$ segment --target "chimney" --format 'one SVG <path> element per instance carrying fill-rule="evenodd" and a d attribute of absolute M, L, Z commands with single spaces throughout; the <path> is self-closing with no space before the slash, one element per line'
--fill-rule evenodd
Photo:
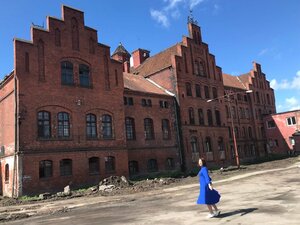
<path fill-rule="evenodd" d="M 135 68 L 139 66 L 141 64 L 148 58 L 149 58 L 150 54 L 150 51 L 143 49 L 138 49 L 132 52 L 133 62 L 133 67 Z"/>

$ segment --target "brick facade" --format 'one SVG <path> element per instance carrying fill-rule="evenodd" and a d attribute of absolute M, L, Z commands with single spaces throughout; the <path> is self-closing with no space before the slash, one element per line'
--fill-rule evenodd
<path fill-rule="evenodd" d="M 130 68 L 130 55 L 121 43 L 111 56 L 110 47 L 98 42 L 97 31 L 84 25 L 84 12 L 63 5 L 62 10 L 62 20 L 47 16 L 47 29 L 31 27 L 31 41 L 14 39 L 14 71 L 0 83 L 0 111 L 1 181 L 0 190 L 3 195 L 16 196 L 46 192 L 59 191 L 68 184 L 77 187 L 95 184 L 101 179 L 111 175 L 142 176 L 147 174 L 182 170 L 188 173 L 196 168 L 199 157 L 205 157 L 210 164 L 222 166 L 234 163 L 234 159 L 231 149 L 232 142 L 229 130 L 231 119 L 228 115 L 228 100 L 219 97 L 229 92 L 234 93 L 231 106 L 248 109 L 248 117 L 238 113 L 234 120 L 234 127 L 238 127 L 238 132 L 251 127 L 253 133 L 251 137 L 239 135 L 237 141 L 239 146 L 249 146 L 240 149 L 241 159 L 264 156 L 265 139 L 263 127 L 262 114 L 275 113 L 274 94 L 257 62 L 248 74 L 237 77 L 222 74 L 222 69 L 216 65 L 215 56 L 210 53 L 208 45 L 202 41 L 200 27 L 190 20 L 188 24 L 189 37 L 184 37 L 181 42 L 151 57 L 150 52 L 144 49 L 138 49 L 132 53 L 133 67 Z M 246 101 L 240 100 L 237 93 L 253 90 L 252 94 L 246 95 Z M 255 153 L 251 154 L 249 149 L 253 144 Z M 235 85 L 235 80 L 240 79 L 239 85 Z"/>

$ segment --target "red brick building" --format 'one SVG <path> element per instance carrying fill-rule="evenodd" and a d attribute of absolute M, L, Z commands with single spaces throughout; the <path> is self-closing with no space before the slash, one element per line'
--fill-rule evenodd
<path fill-rule="evenodd" d="M 221 68 L 216 65 L 215 58 L 209 51 L 208 45 L 202 41 L 200 28 L 191 17 L 188 22 L 189 37 L 183 37 L 182 41 L 150 58 L 150 52 L 144 49 L 137 49 L 131 54 L 120 44 L 111 56 L 109 47 L 98 42 L 97 31 L 85 25 L 83 12 L 63 5 L 62 10 L 62 19 L 47 17 L 47 29 L 31 27 L 31 41 L 14 39 L 14 70 L 0 84 L 0 157 L 1 179 L 0 192 L 7 196 L 15 196 L 60 190 L 67 185 L 79 186 L 95 184 L 101 179 L 110 175 L 141 176 L 145 174 L 183 170 L 188 172 L 196 168 L 199 157 L 205 157 L 210 164 L 219 165 L 228 165 L 235 162 L 232 151 L 231 127 L 234 127 L 241 159 L 263 156 L 266 150 L 266 139 L 262 115 L 275 112 L 274 93 L 257 63 L 249 73 L 236 77 L 223 74 Z M 246 94 L 246 90 L 253 90 L 252 94 Z M 134 61 L 130 68 L 131 56 Z M 208 102 L 211 98 L 216 100 Z"/>
<path fill-rule="evenodd" d="M 300 110 L 294 110 L 296 111 L 291 111 L 274 114 L 269 115 L 265 117 L 264 121 L 265 123 L 266 135 L 268 143 L 268 148 L 271 153 L 288 154 L 293 155 L 295 151 L 299 151 L 300 142 L 299 138 L 300 124 Z"/>

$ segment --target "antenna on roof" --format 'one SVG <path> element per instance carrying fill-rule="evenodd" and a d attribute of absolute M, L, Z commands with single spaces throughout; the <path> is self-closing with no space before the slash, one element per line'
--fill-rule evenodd
<path fill-rule="evenodd" d="M 188 17 L 188 23 L 192 23 L 193 24 L 198 25 L 198 24 L 197 20 L 194 19 L 192 12 L 193 12 L 191 8 L 190 11 L 189 9 L 190 15 Z"/>

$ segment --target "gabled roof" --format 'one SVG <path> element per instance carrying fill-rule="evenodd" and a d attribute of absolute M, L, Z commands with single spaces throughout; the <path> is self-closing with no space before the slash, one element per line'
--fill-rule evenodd
<path fill-rule="evenodd" d="M 153 56 L 148 58 L 140 65 L 136 68 L 132 68 L 131 72 L 140 76 L 146 77 L 171 66 L 172 65 L 171 58 L 172 55 L 177 55 L 177 46 L 178 44 L 175 45 Z"/>
<path fill-rule="evenodd" d="M 231 87 L 240 89 L 247 90 L 247 86 L 245 84 L 240 78 L 239 76 L 235 76 L 223 73 L 222 76 L 223 74 L 223 82 L 224 86 L 229 87 Z"/>
<path fill-rule="evenodd" d="M 141 76 L 127 73 L 123 73 L 124 83 L 125 90 L 126 89 L 130 89 L 129 90 L 141 92 L 148 93 L 163 95 L 168 95 L 165 91 L 160 88 L 156 86 L 150 82 L 145 78 Z"/>

